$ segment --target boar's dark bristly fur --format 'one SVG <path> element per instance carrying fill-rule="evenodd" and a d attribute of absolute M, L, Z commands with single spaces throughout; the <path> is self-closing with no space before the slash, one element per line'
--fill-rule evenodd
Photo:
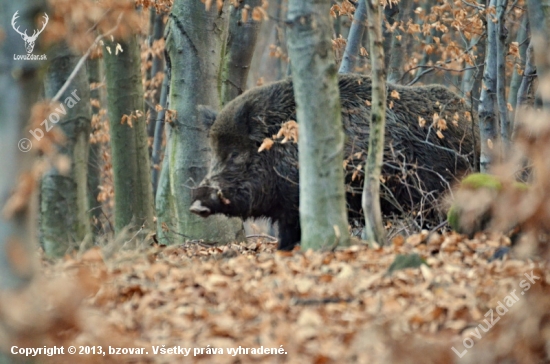
<path fill-rule="evenodd" d="M 297 119 L 291 78 L 281 81 L 249 90 L 225 106 L 219 114 L 205 108 L 201 109 L 202 119 L 207 127 L 212 151 L 212 159 L 209 173 L 193 193 L 193 204 L 191 211 L 205 217 L 211 214 L 218 213 L 245 218 L 265 216 L 279 222 L 280 238 L 279 249 L 291 249 L 300 240 L 298 151 L 296 143 L 275 143 L 271 149 L 257 152 L 265 138 L 272 138 L 286 121 Z M 476 127 L 467 115 L 468 107 L 462 99 L 445 87 L 436 85 L 411 87 L 388 84 L 388 104 L 386 126 L 382 208 L 384 214 L 409 212 L 428 203 L 426 196 L 438 197 L 452 182 L 473 168 L 475 156 L 478 148 L 474 131 Z M 358 166 L 364 164 L 369 137 L 371 81 L 367 76 L 350 74 L 338 76 L 342 109 L 342 120 L 346 138 L 345 142 L 347 198 L 350 212 L 360 213 L 363 174 L 355 172 Z M 434 114 L 445 120 L 433 126 Z M 403 205 L 409 207 L 404 212 Z"/>

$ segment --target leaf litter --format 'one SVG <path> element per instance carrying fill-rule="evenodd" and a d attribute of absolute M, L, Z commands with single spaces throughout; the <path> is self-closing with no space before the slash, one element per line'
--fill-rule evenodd
<path fill-rule="evenodd" d="M 211 246 L 191 243 L 164 247 L 155 246 L 137 251 L 121 251 L 104 260 L 101 248 L 96 247 L 79 256 L 69 256 L 54 264 L 44 261 L 41 275 L 25 292 L 0 298 L 0 310 L 11 330 L 10 344 L 21 346 L 62 345 L 116 347 L 144 347 L 148 355 L 90 355 L 42 357 L 44 362 L 167 363 L 193 362 L 216 363 L 413 363 L 451 363 L 459 360 L 451 348 L 463 351 L 465 338 L 473 338 L 475 344 L 459 362 L 536 362 L 545 358 L 550 326 L 545 318 L 550 307 L 547 263 L 506 258 L 489 262 L 497 248 L 510 242 L 505 236 L 480 234 L 472 241 L 455 233 L 444 233 L 394 238 L 396 244 L 370 249 L 363 245 L 323 252 L 306 251 L 278 252 L 274 242 L 261 238 L 250 239 L 248 243 Z M 189 348 L 235 348 L 283 348 L 287 354 L 200 355 L 185 358 L 181 355 L 154 355 L 152 345 L 179 346 Z M 489 330 L 477 339 L 475 329 L 515 288 L 519 300 Z M 409 268 L 396 268 L 388 275 L 388 268 L 407 255 L 423 263 Z M 540 278 L 521 296 L 520 283 L 530 272 Z M 5 339 L 6 329 L 0 329 L 2 350 L 8 349 Z"/>

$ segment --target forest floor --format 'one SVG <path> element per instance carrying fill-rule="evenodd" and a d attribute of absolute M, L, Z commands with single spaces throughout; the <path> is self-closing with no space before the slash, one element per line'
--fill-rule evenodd
<path fill-rule="evenodd" d="M 26 336 L 18 341 L 19 346 L 72 345 L 82 352 L 95 350 L 96 354 L 43 357 L 53 363 L 183 363 L 453 363 L 497 363 L 508 357 L 510 363 L 535 363 L 545 356 L 550 335 L 550 287 L 550 272 L 547 263 L 512 259 L 488 261 L 497 248 L 509 244 L 507 237 L 482 235 L 472 241 L 454 233 L 397 237 L 390 246 L 372 249 L 359 245 L 330 252 L 276 252 L 276 244 L 266 239 L 250 239 L 248 243 L 214 247 L 195 243 L 177 246 L 150 247 L 141 251 L 122 251 L 112 255 L 97 247 L 79 256 L 68 257 L 55 264 L 44 262 L 44 274 L 28 291 L 12 301 L 14 318 L 33 323 Z M 389 268 L 399 254 L 414 254 L 421 256 L 426 264 L 389 273 Z M 142 348 L 142 354 L 117 354 L 117 348 L 123 353 L 130 348 Z M 174 347 L 181 353 L 168 353 Z"/>

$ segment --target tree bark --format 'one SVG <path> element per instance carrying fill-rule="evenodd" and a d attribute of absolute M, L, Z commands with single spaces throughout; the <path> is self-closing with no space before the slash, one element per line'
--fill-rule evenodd
<path fill-rule="evenodd" d="M 282 19 L 284 11 L 287 7 L 286 0 L 271 0 L 269 3 L 268 13 L 272 16 L 267 20 L 262 23 L 257 45 L 252 59 L 250 75 L 248 83 L 248 87 L 253 87 L 260 78 L 266 83 L 276 81 L 282 79 L 287 73 L 288 62 L 280 57 L 272 56 L 272 52 L 271 45 L 278 47 L 286 54 L 286 45 L 284 23 Z"/>
<path fill-rule="evenodd" d="M 537 76 L 539 80 L 539 92 L 542 98 L 543 104 L 546 111 L 550 111 L 550 82 L 550 58 L 548 55 L 548 50 L 550 46 L 550 0 L 527 0 L 531 36 L 534 50 L 535 62 L 537 72 Z"/>
<path fill-rule="evenodd" d="M 178 222 L 175 217 L 176 208 L 174 199 L 171 193 L 170 178 L 170 165 L 169 163 L 170 147 L 167 143 L 165 150 L 165 154 L 160 172 L 159 179 L 155 196 L 155 205 L 157 220 L 157 240 L 165 244 L 174 244 L 185 239 L 172 230 L 178 228 Z M 169 140 L 169 134 L 167 129 L 166 132 L 166 139 Z"/>
<path fill-rule="evenodd" d="M 366 9 L 366 5 L 364 1 L 359 1 L 354 16 L 348 37 L 344 55 L 339 69 L 339 73 L 347 73 L 354 72 L 361 45 L 361 43 L 365 29 L 367 17 Z"/>
<path fill-rule="evenodd" d="M 392 46 L 393 34 L 388 31 L 385 26 L 382 27 L 384 54 L 384 63 L 385 67 L 389 67 L 391 55 L 390 51 Z M 391 27 L 395 22 L 395 16 L 399 13 L 399 9 L 398 5 L 392 3 L 389 0 L 387 4 L 384 8 L 383 11 L 385 19 Z"/>
<path fill-rule="evenodd" d="M 389 58 L 390 60 L 387 69 L 387 82 L 396 83 L 403 77 L 403 66 L 406 59 L 406 52 L 404 49 L 404 45 L 408 42 L 404 42 L 402 37 L 407 37 L 404 39 L 408 39 L 410 35 L 406 33 L 401 37 L 397 37 L 395 32 L 388 34 L 392 37 L 391 46 L 391 50 L 389 54 Z M 412 11 L 412 6 L 413 2 L 410 0 L 401 0 L 399 4 L 392 5 L 399 8 L 399 14 L 396 21 L 402 21 L 405 15 L 409 15 Z"/>
<path fill-rule="evenodd" d="M 221 96 L 222 106 L 236 97 L 243 93 L 246 88 L 247 80 L 260 28 L 261 23 L 252 19 L 252 8 L 262 5 L 260 0 L 245 0 L 239 4 L 238 9 L 231 4 L 229 23 L 229 30 L 227 42 L 223 59 L 223 66 Z M 245 22 L 243 22 L 243 9 L 249 13 Z"/>
<path fill-rule="evenodd" d="M 380 179 L 383 160 L 384 136 L 386 113 L 386 85 L 384 61 L 384 50 L 382 37 L 380 4 L 378 0 L 362 0 L 367 2 L 368 12 L 369 49 L 371 58 L 372 74 L 372 103 L 369 142 L 369 146 L 365 170 L 365 178 L 362 199 L 362 206 L 365 216 L 365 227 L 363 231 L 363 239 L 371 244 L 376 243 L 382 246 L 385 242 L 385 231 L 382 220 L 380 201 Z"/>
<path fill-rule="evenodd" d="M 529 45 L 528 39 L 529 35 L 529 27 L 528 18 L 527 14 L 524 14 L 522 22 L 520 26 L 517 34 L 516 41 L 519 45 L 519 49 L 520 59 L 518 64 L 519 68 L 525 71 L 527 49 Z M 513 68 L 508 97 L 508 102 L 511 106 L 513 111 L 509 113 L 509 118 L 512 125 L 512 129 L 514 129 L 514 120 L 515 122 L 514 112 L 517 106 L 518 92 L 523 78 L 517 70 Z"/>
<path fill-rule="evenodd" d="M 464 76 L 462 82 L 462 89 L 465 94 L 469 93 L 469 97 L 467 98 L 470 102 L 471 106 L 473 110 L 478 110 L 481 92 L 482 83 L 485 67 L 483 63 L 474 69 L 470 69 L 464 72 Z M 476 64 L 478 59 L 485 59 L 486 55 L 486 41 L 481 39 L 482 36 L 472 38 L 469 47 L 477 47 L 477 53 Z"/>
<path fill-rule="evenodd" d="M 89 139 L 91 128 L 91 113 L 89 83 L 86 68 L 82 67 L 77 73 L 71 84 L 59 99 L 60 105 L 51 112 L 49 121 L 61 118 L 57 124 L 63 132 L 66 138 L 65 144 L 57 147 L 59 155 L 67 158 L 71 163 L 69 173 L 61 171 L 54 167 L 49 170 L 42 178 L 40 186 L 40 240 L 48 257 L 61 257 L 84 241 L 91 242 L 91 227 L 89 213 L 88 186 L 87 187 Z M 49 58 L 51 62 L 45 77 L 45 97 L 51 100 L 67 80 L 78 62 L 79 58 L 70 51 L 66 45 L 61 44 L 55 47 Z"/>
<path fill-rule="evenodd" d="M 43 62 L 14 61 L 14 54 L 26 54 L 21 36 L 6 26 L 5 38 L 0 43 L 0 143 L 2 147 L 2 158 L 0 158 L 0 215 L 0 294 L 10 294 L 6 290 L 24 287 L 32 278 L 37 268 L 37 262 L 35 258 L 35 227 L 28 225 L 28 206 L 20 206 L 14 209 L 8 207 L 12 193 L 26 180 L 19 180 L 19 176 L 30 169 L 30 153 L 23 152 L 34 140 L 29 134 L 27 124 L 30 114 L 30 106 L 36 101 L 41 88 L 38 71 L 43 66 Z M 0 1 L 0 24 L 9 25 L 15 12 L 19 12 L 18 24 L 23 28 L 31 29 L 35 28 L 34 17 L 43 11 L 45 7 L 44 0 L 22 0 L 17 2 L 11 1 Z M 32 177 L 26 174 L 28 182 Z M 38 37 L 38 43 L 43 38 Z M 29 139 L 23 141 L 22 137 Z"/>
<path fill-rule="evenodd" d="M 497 72 L 497 94 L 496 96 L 499 113 L 500 129 L 500 138 L 504 154 L 509 153 L 510 141 L 510 124 L 508 116 L 508 112 L 506 96 L 506 56 L 508 52 L 506 41 L 508 31 L 505 26 L 506 8 L 507 8 L 508 0 L 497 0 L 497 32 L 497 50 L 496 54 Z"/>
<path fill-rule="evenodd" d="M 534 62 L 533 38 L 531 41 L 526 52 L 526 58 L 525 67 L 521 83 L 517 95 L 517 102 L 514 127 L 515 131 L 522 121 L 521 117 L 524 110 L 534 105 L 535 94 L 534 83 L 537 74 Z"/>
<path fill-rule="evenodd" d="M 336 65 L 333 54 L 331 37 L 332 31 L 332 21 L 329 15 L 331 0 L 290 0 L 287 19 L 288 31 L 288 46 L 290 55 L 299 130 L 299 160 L 301 244 L 303 249 L 320 249 L 349 244 L 349 238 L 344 186 L 344 172 L 342 166 L 344 140 Z"/>
<path fill-rule="evenodd" d="M 263 2 L 260 0 L 242 0 L 236 8 L 232 4 L 230 8 L 229 25 L 227 43 L 223 60 L 221 99 L 222 106 L 226 104 L 241 94 L 247 89 L 248 79 L 261 27 L 264 21 L 255 21 L 252 16 L 252 12 L 255 7 L 259 7 Z M 250 221 L 244 221 L 245 230 Z M 242 18 L 245 11 L 247 14 L 246 18 Z M 266 225 L 271 225 L 267 220 Z"/>
<path fill-rule="evenodd" d="M 103 50 L 107 90 L 108 113 L 109 117 L 115 198 L 115 232 L 118 233 L 131 224 L 132 229 L 139 229 L 143 224 L 146 229 L 153 229 L 153 202 L 148 141 L 145 122 L 142 79 L 140 67 L 140 50 L 135 36 L 131 36 L 125 40 L 117 42 L 105 42 L 105 49 Z M 121 45 L 123 52 L 116 52 L 117 43 Z"/>
<path fill-rule="evenodd" d="M 151 19 L 150 19 L 152 31 L 150 35 L 151 40 L 150 45 L 152 46 L 155 41 L 162 39 L 164 32 L 164 24 L 165 12 L 157 13 L 155 7 L 150 8 L 151 14 Z M 149 137 L 153 137 L 156 129 L 157 113 L 156 108 L 147 106 L 146 109 L 148 113 L 147 133 Z M 153 55 L 151 70 L 150 68 L 149 80 L 153 79 L 158 73 L 163 71 L 164 58 L 161 56 Z M 159 103 L 161 90 L 159 86 L 157 86 L 156 92 L 151 100 L 152 104 L 155 105 Z"/>
<path fill-rule="evenodd" d="M 192 239 L 203 239 L 210 242 L 227 243 L 238 240 L 244 240 L 242 221 L 237 218 L 228 218 L 222 215 L 213 215 L 206 219 L 190 213 L 191 199 L 191 189 L 199 183 L 206 174 L 209 161 L 209 151 L 206 133 L 198 120 L 197 105 L 209 105 L 215 108 L 220 108 L 220 99 L 218 91 L 221 86 L 221 63 L 227 32 L 227 3 L 219 13 L 214 5 L 207 11 L 201 1 L 189 0 L 176 0 L 173 6 L 166 32 L 167 63 L 171 69 L 169 104 L 176 112 L 177 117 L 169 126 L 169 137 L 164 165 L 168 172 L 162 171 L 157 194 L 157 213 L 159 224 L 158 236 L 167 236 L 166 231 L 160 231 L 163 227 L 169 229 L 170 237 L 167 242 L 179 242 Z"/>
<path fill-rule="evenodd" d="M 159 103 L 163 109 L 156 113 L 156 119 L 153 121 L 155 125 L 155 129 L 153 142 L 152 159 L 152 166 L 153 164 L 152 173 L 153 193 L 155 197 L 158 189 L 159 177 L 161 168 L 160 164 L 162 151 L 162 144 L 165 127 L 166 109 L 168 106 L 167 102 L 169 89 L 169 80 L 166 74 L 161 87 L 161 93 Z"/>
<path fill-rule="evenodd" d="M 102 213 L 102 204 L 97 200 L 100 192 L 101 176 L 101 167 L 103 164 L 101 153 L 101 143 L 90 144 L 88 162 L 88 194 L 90 213 L 90 217 L 95 221 L 92 225 L 92 232 L 95 234 L 99 233 L 100 227 L 100 221 Z M 87 60 L 88 78 L 90 85 L 95 84 L 94 88 L 90 88 L 90 100 L 96 100 L 96 102 L 101 102 L 101 89 L 97 85 L 102 81 L 101 72 L 101 60 L 97 58 Z M 99 114 L 100 108 L 92 104 L 91 109 L 92 117 L 99 118 Z"/>
<path fill-rule="evenodd" d="M 492 162 L 492 149 L 497 140 L 497 120 L 495 112 L 497 82 L 496 78 L 497 70 L 497 63 L 496 59 L 497 49 L 497 28 L 492 19 L 492 14 L 487 14 L 487 39 L 485 65 L 479 108 L 480 132 L 481 145 L 480 158 L 480 170 L 483 174 L 488 172 Z M 490 6 L 496 6 L 496 0 L 490 0 Z"/>

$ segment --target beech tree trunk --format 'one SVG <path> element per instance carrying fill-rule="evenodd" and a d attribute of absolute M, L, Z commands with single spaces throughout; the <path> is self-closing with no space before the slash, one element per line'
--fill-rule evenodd
<path fill-rule="evenodd" d="M 88 196 L 90 212 L 90 217 L 95 221 L 92 224 L 92 232 L 95 234 L 99 233 L 100 227 L 100 221 L 102 213 L 102 205 L 98 200 L 98 196 L 100 192 L 101 176 L 101 167 L 103 163 L 101 153 L 101 143 L 90 144 L 88 160 Z M 101 89 L 97 85 L 102 81 L 101 72 L 101 58 L 87 59 L 87 64 L 88 78 L 90 85 L 94 84 L 94 88 L 90 88 L 90 100 L 95 100 L 101 103 Z M 99 118 L 99 114 L 100 108 L 92 104 L 91 110 L 92 117 Z"/>
<path fill-rule="evenodd" d="M 516 41 L 519 45 L 519 52 L 521 58 L 518 66 L 525 71 L 527 49 L 529 45 L 528 38 L 529 29 L 528 16 L 524 14 L 522 22 L 520 26 L 517 34 Z M 509 118 L 512 125 L 512 129 L 515 128 L 514 124 L 515 120 L 514 113 L 516 110 L 518 94 L 519 89 L 523 78 L 515 67 L 512 72 L 512 77 L 510 83 L 510 87 L 508 97 L 508 102 L 512 107 L 513 111 L 509 113 Z"/>
<path fill-rule="evenodd" d="M 284 20 L 283 18 L 287 8 L 286 4 L 287 0 L 271 0 L 267 10 L 270 15 L 270 19 L 263 21 L 258 38 L 258 43 L 256 46 L 255 52 L 252 58 L 250 75 L 248 82 L 248 88 L 253 87 L 261 79 L 266 83 L 282 79 L 287 73 L 288 62 L 280 57 L 271 56 L 272 50 L 269 46 L 279 47 L 283 53 L 287 54 L 286 45 Z"/>
<path fill-rule="evenodd" d="M 389 32 L 385 26 L 383 26 L 382 29 L 383 38 L 382 36 L 384 51 L 384 63 L 385 67 L 389 67 L 391 55 L 390 51 L 392 47 L 393 38 L 393 34 Z M 397 4 L 394 4 L 389 0 L 386 5 L 382 10 L 383 16 L 390 26 L 393 26 L 396 20 L 395 17 L 399 12 L 399 8 Z"/>
<path fill-rule="evenodd" d="M 60 257 L 76 247 L 83 242 L 91 243 L 91 228 L 89 212 L 88 187 L 87 185 L 89 141 L 91 126 L 90 90 L 86 68 L 82 67 L 78 72 L 71 84 L 59 99 L 60 105 L 51 112 L 49 120 L 61 119 L 55 124 L 63 131 L 66 138 L 66 143 L 58 148 L 59 155 L 65 157 L 71 162 L 69 171 L 59 170 L 55 167 L 51 168 L 42 178 L 40 186 L 40 207 L 39 211 L 40 231 L 40 240 L 48 257 Z M 52 99 L 67 80 L 78 62 L 79 58 L 70 51 L 66 45 L 58 45 L 50 56 L 51 62 L 45 77 L 45 95 L 47 99 Z"/>
<path fill-rule="evenodd" d="M 154 7 L 150 9 L 150 20 L 151 34 L 149 35 L 150 39 L 150 45 L 152 46 L 155 41 L 162 39 L 164 32 L 164 20 L 166 15 L 164 12 L 160 13 L 157 13 Z M 147 132 L 149 137 L 153 137 L 155 132 L 157 120 L 157 112 L 155 108 L 147 105 L 146 109 L 148 112 L 149 116 L 147 124 Z M 163 71 L 164 57 L 162 56 L 152 55 L 152 63 L 150 71 L 148 75 L 149 80 L 154 78 L 158 73 Z M 159 103 L 161 90 L 161 84 L 156 88 L 156 92 L 151 99 L 151 103 L 155 105 Z"/>
<path fill-rule="evenodd" d="M 155 195 L 155 205 L 157 221 L 157 240 L 162 242 L 165 244 L 174 244 L 184 239 L 171 230 L 177 228 L 177 222 L 174 217 L 176 210 L 174 198 L 171 194 L 170 183 L 170 167 L 169 163 L 170 147 L 168 144 L 165 149 L 165 154 L 160 171 L 159 178 Z M 166 139 L 169 140 L 169 128 L 165 128 Z"/>
<path fill-rule="evenodd" d="M 536 68 L 534 61 L 533 38 L 531 41 L 526 52 L 526 57 L 525 66 L 520 86 L 518 90 L 514 129 L 515 130 L 523 120 L 521 119 L 522 111 L 526 109 L 534 106 L 535 98 L 535 92 L 534 81 L 537 75 Z"/>
<path fill-rule="evenodd" d="M 344 140 L 336 65 L 333 54 L 331 38 L 332 30 L 332 21 L 329 15 L 331 0 L 290 0 L 287 19 L 288 31 L 288 45 L 293 77 L 294 94 L 297 107 L 297 116 L 299 127 L 299 157 L 301 241 L 302 249 L 320 249 L 349 244 L 349 238 L 344 186 L 344 171 L 342 167 Z"/>
<path fill-rule="evenodd" d="M 208 11 L 204 4 L 195 0 L 175 0 L 165 34 L 168 66 L 170 70 L 170 90 L 169 101 L 170 109 L 176 110 L 176 118 L 169 125 L 169 136 L 165 158 L 157 192 L 158 237 L 165 239 L 168 244 L 195 239 L 202 239 L 209 242 L 226 243 L 245 240 L 241 219 L 235 218 L 228 218 L 222 215 L 214 215 L 204 219 L 190 212 L 191 200 L 191 188 L 196 187 L 206 174 L 210 158 L 206 132 L 198 120 L 197 105 L 209 105 L 217 109 L 221 106 L 219 92 L 221 85 L 221 63 L 227 32 L 228 1 L 219 12 L 214 3 Z"/>
<path fill-rule="evenodd" d="M 389 64 L 387 68 L 387 81 L 393 83 L 399 82 L 403 75 L 403 68 L 406 57 L 406 51 L 404 48 L 409 41 L 406 33 L 403 37 L 398 37 L 399 28 L 394 33 L 390 33 L 391 39 L 391 48 L 389 56 Z M 400 22 L 405 20 L 405 15 L 410 17 L 412 10 L 411 5 L 413 4 L 413 0 L 402 0 L 397 4 L 392 5 L 399 8 L 399 10 L 396 21 Z"/>
<path fill-rule="evenodd" d="M 382 246 L 385 242 L 385 230 L 383 225 L 380 202 L 380 178 L 383 159 L 385 122 L 386 118 L 386 79 L 384 59 L 384 46 L 381 25 L 381 8 L 379 0 L 361 0 L 367 3 L 369 43 L 372 71 L 372 101 L 369 142 L 369 146 L 365 170 L 365 178 L 362 199 L 362 205 L 365 216 L 365 227 L 363 231 L 363 237 L 371 246 L 374 242 Z"/>
<path fill-rule="evenodd" d="M 474 61 L 477 66 L 474 68 L 469 69 L 464 72 L 462 83 L 462 90 L 467 96 L 467 100 L 470 101 L 472 110 L 478 110 L 479 108 L 481 89 L 485 66 L 481 61 L 485 59 L 486 55 L 486 35 L 479 35 L 477 36 L 473 36 L 469 43 L 469 47 L 472 48 L 472 54 L 474 54 L 474 46 L 478 49 L 475 54 L 477 57 Z M 479 1 L 473 2 L 478 3 Z"/>
<path fill-rule="evenodd" d="M 527 3 L 531 34 L 533 44 L 536 68 L 539 81 L 539 92 L 543 102 L 546 111 L 550 111 L 550 87 L 546 86 L 550 84 L 550 58 L 548 54 L 548 50 L 550 46 L 550 41 L 548 37 L 550 36 L 550 0 L 528 0 Z"/>
<path fill-rule="evenodd" d="M 504 153 L 508 153 L 511 139 L 510 136 L 510 124 L 508 116 L 508 112 L 506 94 L 506 56 L 508 52 L 506 41 L 508 31 L 505 27 L 505 19 L 508 0 L 497 0 L 497 17 L 498 21 L 497 26 L 497 57 L 496 62 L 497 66 L 497 70 L 496 74 L 497 78 L 497 92 L 496 96 L 499 113 L 500 129 L 500 141 L 501 141 Z"/>
<path fill-rule="evenodd" d="M 366 9 L 366 5 L 364 1 L 359 1 L 354 16 L 348 37 L 344 55 L 339 69 L 339 73 L 349 73 L 355 71 L 356 62 L 359 55 L 359 51 L 362 43 L 362 40 L 365 29 L 367 17 Z"/>
<path fill-rule="evenodd" d="M 222 106 L 236 97 L 243 93 L 246 88 L 247 80 L 260 28 L 261 23 L 252 19 L 252 9 L 261 5 L 261 0 L 247 0 L 240 2 L 239 7 L 230 6 L 229 30 L 227 42 L 223 59 L 223 66 L 221 96 Z M 246 21 L 243 21 L 243 10 L 248 14 Z"/>
<path fill-rule="evenodd" d="M 12 1 L 0 1 L 0 21 L 6 31 L 0 45 L 0 144 L 2 148 L 2 157 L 0 163 L 0 294 L 9 294 L 9 289 L 22 288 L 30 281 L 37 267 L 35 256 L 36 243 L 34 227 L 29 224 L 27 205 L 19 206 L 10 205 L 12 195 L 18 187 L 32 179 L 29 173 L 31 153 L 23 152 L 34 140 L 29 134 L 27 124 L 30 114 L 30 106 L 36 101 L 41 88 L 38 71 L 44 65 L 40 62 L 18 61 L 14 60 L 13 54 L 26 54 L 25 47 L 20 35 L 13 31 L 9 25 L 15 12 L 19 12 L 18 24 L 23 28 L 31 29 L 35 28 L 34 17 L 43 11 L 45 4 L 40 0 L 21 0 L 16 2 Z M 37 49 L 42 38 L 38 37 Z"/>
<path fill-rule="evenodd" d="M 156 117 L 153 121 L 155 126 L 152 155 L 152 180 L 154 197 L 157 193 L 161 167 L 160 163 L 162 151 L 162 143 L 165 130 L 166 109 L 168 106 L 167 102 L 169 89 L 169 80 L 166 74 L 161 87 L 161 93 L 159 103 L 163 109 L 158 112 L 155 112 Z"/>
<path fill-rule="evenodd" d="M 481 91 L 480 102 L 478 111 L 479 115 L 480 135 L 481 148 L 480 155 L 480 172 L 487 173 L 492 164 L 493 148 L 497 141 L 497 124 L 496 109 L 497 73 L 497 25 L 492 21 L 493 15 L 487 14 L 487 39 L 485 65 L 483 79 L 483 86 Z M 494 7 L 496 4 L 496 0 L 491 0 L 489 5 Z"/>
<path fill-rule="evenodd" d="M 108 111 L 110 126 L 111 146 L 115 196 L 115 232 L 119 233 L 122 229 L 130 225 L 136 230 L 143 226 L 147 229 L 153 229 L 153 202 L 149 153 L 145 117 L 142 80 L 140 65 L 140 51 L 136 36 L 131 36 L 124 41 L 106 42 L 103 52 L 106 78 Z M 121 46 L 123 51 L 115 52 L 118 42 Z"/>

